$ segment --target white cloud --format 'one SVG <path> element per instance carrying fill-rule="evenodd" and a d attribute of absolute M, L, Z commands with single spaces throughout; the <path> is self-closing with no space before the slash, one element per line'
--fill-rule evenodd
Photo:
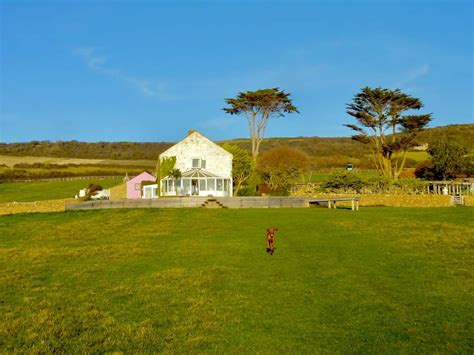
<path fill-rule="evenodd" d="M 174 98 L 166 92 L 166 85 L 161 82 L 149 80 L 128 75 L 117 69 L 109 67 L 107 64 L 107 57 L 96 54 L 96 49 L 92 47 L 83 47 L 74 49 L 74 54 L 82 58 L 86 65 L 92 70 L 100 74 L 125 83 L 129 86 L 137 90 L 145 96 L 152 97 L 162 100 L 170 100 Z"/>
<path fill-rule="evenodd" d="M 430 68 L 428 64 L 423 64 L 423 65 L 411 69 L 404 73 L 399 80 L 395 83 L 394 87 L 396 87 L 402 89 L 407 89 L 407 85 L 412 83 L 416 81 L 418 79 L 428 74 L 430 70 Z"/>

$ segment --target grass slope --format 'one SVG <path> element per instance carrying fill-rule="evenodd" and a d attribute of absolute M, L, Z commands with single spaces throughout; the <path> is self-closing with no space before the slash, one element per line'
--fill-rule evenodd
<path fill-rule="evenodd" d="M 99 142 L 92 143 L 72 141 L 60 141 L 56 142 L 44 141 L 34 141 L 26 143 L 0 143 L 0 165 L 1 163 L 1 155 L 29 156 L 50 157 L 55 157 L 109 159 L 123 159 L 134 160 L 141 159 L 150 160 L 150 167 L 154 167 L 158 155 L 174 144 L 170 142 Z M 347 158 L 355 164 L 357 158 L 364 160 L 364 155 L 370 153 L 365 146 L 350 139 L 351 131 L 347 128 L 346 137 L 290 137 L 270 138 L 263 140 L 261 148 L 262 152 L 275 146 L 288 145 L 302 150 L 312 157 L 338 156 L 341 161 L 336 166 L 347 163 Z M 474 124 L 461 124 L 436 127 L 423 130 L 419 136 L 418 142 L 431 144 L 443 137 L 464 142 L 470 150 L 474 150 Z M 237 144 L 250 150 L 251 143 L 249 139 L 235 139 L 218 142 L 223 143 L 227 142 Z M 307 135 L 318 135 L 317 131 L 307 131 Z M 349 116 L 346 123 L 351 123 Z M 240 123 L 244 126 L 244 120 Z"/>
<path fill-rule="evenodd" d="M 30 156 L 20 156 L 4 155 L 0 155 L 0 165 L 5 165 L 12 168 L 16 164 L 32 164 L 36 163 L 51 164 L 84 164 L 105 165 L 109 166 L 136 165 L 151 167 L 156 167 L 156 160 L 129 160 L 97 159 L 72 158 L 52 157 Z"/>
<path fill-rule="evenodd" d="M 357 352 L 441 352 L 473 353 L 473 239 L 472 208 L 426 209 L 365 208 L 356 213 L 345 210 L 310 209 L 216 210 L 194 209 L 161 210 L 143 209 L 89 211 L 0 217 L 0 349 L 6 352 L 94 352 L 131 351 L 272 353 Z M 277 225 L 280 229 L 275 256 L 268 256 L 264 250 L 264 228 Z"/>
<path fill-rule="evenodd" d="M 104 188 L 109 188 L 122 183 L 122 179 L 95 179 L 91 180 L 81 180 L 59 181 L 37 182 L 10 182 L 0 183 L 0 202 L 9 202 L 13 201 L 22 202 L 36 201 L 57 199 L 70 198 L 79 193 L 79 190 L 86 187 L 91 183 L 99 184 Z"/>

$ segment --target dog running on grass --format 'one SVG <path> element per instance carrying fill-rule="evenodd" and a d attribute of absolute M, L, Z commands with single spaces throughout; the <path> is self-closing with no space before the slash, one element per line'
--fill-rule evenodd
<path fill-rule="evenodd" d="M 277 230 L 278 232 L 278 228 L 267 228 L 266 230 L 267 234 L 266 238 L 267 246 L 266 251 L 271 255 L 273 255 L 275 249 L 275 234 Z"/>

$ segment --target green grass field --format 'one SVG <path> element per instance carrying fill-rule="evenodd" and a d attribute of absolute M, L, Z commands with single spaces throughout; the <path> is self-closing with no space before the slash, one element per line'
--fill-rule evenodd
<path fill-rule="evenodd" d="M 473 303 L 473 208 L 422 209 L 364 208 L 358 211 L 315 209 L 244 209 L 240 210 L 186 209 L 138 209 L 89 211 L 3 216 L 0 220 L 0 352 L 145 352 L 158 351 L 178 353 L 200 352 L 237 353 L 470 353 L 474 352 Z M 271 257 L 265 253 L 265 228 L 269 226 L 279 226 L 276 254 Z"/>
<path fill-rule="evenodd" d="M 121 184 L 123 180 L 115 178 L 116 179 L 103 179 L 81 180 L 58 181 L 36 182 L 8 182 L 0 183 L 0 202 L 9 202 L 13 201 L 22 202 L 36 201 L 58 199 L 69 198 L 73 198 L 75 194 L 78 194 L 80 189 L 87 187 L 91 183 L 99 184 L 104 188 L 109 188 Z"/>
<path fill-rule="evenodd" d="M 22 164 L 20 163 L 29 164 L 37 163 L 50 164 L 94 164 L 99 165 L 120 166 L 124 165 L 135 166 L 144 166 L 152 168 L 156 166 L 156 160 L 125 160 L 103 159 L 92 159 L 72 158 L 50 157 L 22 156 L 0 155 L 0 165 L 4 164 L 9 167 L 12 167 L 16 164 Z"/>
<path fill-rule="evenodd" d="M 412 159 L 420 163 L 430 159 L 430 155 L 425 151 L 412 151 L 407 153 L 407 159 Z"/>

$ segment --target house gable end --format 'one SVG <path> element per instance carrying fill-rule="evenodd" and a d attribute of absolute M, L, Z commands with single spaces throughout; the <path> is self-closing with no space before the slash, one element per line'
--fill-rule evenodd
<path fill-rule="evenodd" d="M 229 152 L 217 144 L 212 141 L 208 138 L 200 133 L 196 131 L 193 131 L 192 133 L 185 137 L 185 138 L 166 150 L 159 155 L 160 161 L 162 157 L 167 157 L 175 155 L 175 151 L 179 149 L 178 147 L 181 145 L 185 145 L 191 140 L 200 140 L 205 142 L 221 151 L 221 152 L 230 156 L 231 157 L 233 157 L 232 153 Z"/>

